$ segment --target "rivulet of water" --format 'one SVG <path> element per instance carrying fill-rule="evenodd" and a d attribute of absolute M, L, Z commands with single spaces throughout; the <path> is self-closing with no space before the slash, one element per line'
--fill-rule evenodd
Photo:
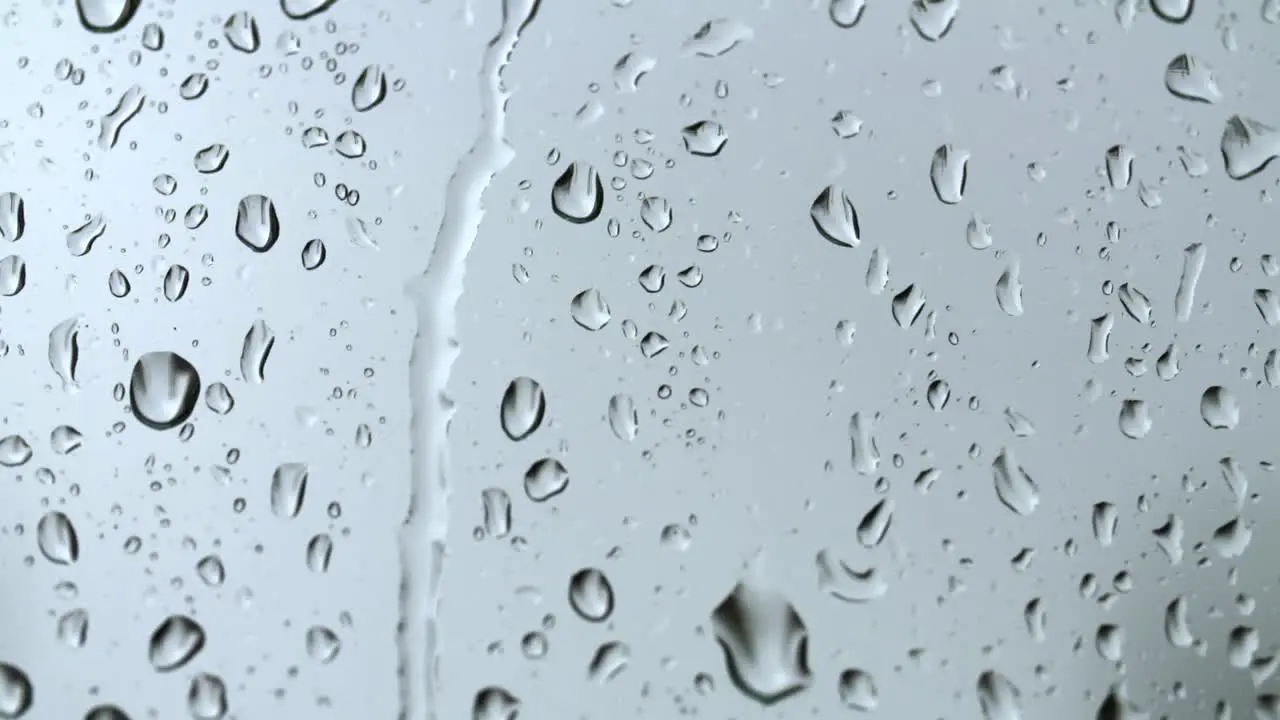
<path fill-rule="evenodd" d="M 401 719 L 436 718 L 437 629 L 436 621 L 448 518 L 449 481 L 447 431 L 453 408 L 445 393 L 452 366 L 460 350 L 456 338 L 456 307 L 462 293 L 466 260 L 477 234 L 484 213 L 482 197 L 492 178 L 511 162 L 515 153 L 505 138 L 505 110 L 510 94 L 500 79 L 521 34 L 535 16 L 541 0 L 503 0 L 501 29 L 486 48 L 480 74 L 482 115 L 479 134 L 472 148 L 462 157 L 446 188 L 444 215 L 425 274 L 411 281 L 406 290 L 414 305 L 418 326 L 410 357 L 411 403 L 411 488 L 408 512 L 400 537 L 402 585 L 399 647 L 400 663 Z"/>

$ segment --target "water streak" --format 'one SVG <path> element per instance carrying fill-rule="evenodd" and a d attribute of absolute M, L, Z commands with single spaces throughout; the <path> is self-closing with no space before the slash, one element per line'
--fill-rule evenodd
<path fill-rule="evenodd" d="M 503 0 L 502 28 L 486 48 L 480 75 L 482 115 L 479 134 L 469 152 L 462 157 L 446 188 L 444 215 L 425 274 L 409 283 L 406 291 L 415 305 L 418 327 L 410 358 L 411 420 L 411 488 L 408 512 L 400 537 L 402 583 L 399 637 L 401 718 L 407 720 L 435 719 L 438 713 L 437 690 L 437 614 L 440 598 L 442 564 L 448 527 L 449 473 L 447 430 L 454 408 L 445 393 L 451 369 L 460 350 L 456 337 L 456 307 L 462 293 L 466 259 L 478 233 L 484 210 L 481 197 L 493 178 L 511 162 L 515 152 L 505 140 L 505 110 L 510 94 L 500 79 L 522 32 L 535 17 L 541 0 Z"/>

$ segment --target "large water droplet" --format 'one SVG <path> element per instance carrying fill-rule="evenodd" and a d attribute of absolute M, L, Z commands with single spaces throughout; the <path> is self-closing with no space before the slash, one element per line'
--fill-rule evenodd
<path fill-rule="evenodd" d="M 303 463 L 283 463 L 274 470 L 271 483 L 270 503 L 273 514 L 281 518 L 294 519 L 300 512 L 305 498 L 309 474 L 308 466 Z"/>
<path fill-rule="evenodd" d="M 570 476 L 565 466 L 558 460 L 551 458 L 543 458 L 531 464 L 524 476 L 524 488 L 527 496 L 535 502 L 545 502 L 555 497 L 565 491 L 570 481 Z"/>
<path fill-rule="evenodd" d="M 537 430 L 543 420 L 546 410 L 546 398 L 541 385 L 534 379 L 522 376 L 512 380 L 505 389 L 500 406 L 500 424 L 507 437 L 514 441 L 523 440 Z"/>
<path fill-rule="evenodd" d="M 612 317 L 611 311 L 608 304 L 600 291 L 594 288 L 588 288 L 575 295 L 571 301 L 570 306 L 571 316 L 579 326 L 590 331 L 597 331 L 606 326 Z"/>
<path fill-rule="evenodd" d="M 123 29 L 132 19 L 141 3 L 141 0 L 76 0 L 76 8 L 82 26 L 87 30 L 94 33 L 111 33 Z"/>
<path fill-rule="evenodd" d="M 16 433 L 0 438 L 0 466 L 9 467 L 19 467 L 27 463 L 33 455 L 33 449 L 24 437 Z"/>
<path fill-rule="evenodd" d="M 992 465 L 993 480 L 998 498 L 1007 507 L 1019 515 L 1030 515 L 1039 504 L 1040 499 L 1038 486 L 1030 476 L 1017 462 L 1011 449 L 1006 448 L 997 456 Z"/>
<path fill-rule="evenodd" d="M 590 222 L 599 216 L 603 208 L 604 194 L 602 182 L 593 166 L 580 162 L 574 162 L 554 181 L 551 193 L 551 206 L 556 215 L 572 223 L 579 224 Z"/>
<path fill-rule="evenodd" d="M 37 543 L 42 555 L 50 562 L 60 565 L 72 565 L 78 560 L 79 552 L 78 538 L 74 526 L 68 516 L 58 511 L 49 511 L 41 517 L 37 525 Z"/>
<path fill-rule="evenodd" d="M 188 710 L 194 720 L 221 720 L 225 717 L 228 710 L 228 704 L 226 687 L 224 681 L 216 675 L 201 672 L 195 675 L 191 680 L 188 688 L 187 701 Z"/>
<path fill-rule="evenodd" d="M 976 685 L 977 696 L 984 720 L 1021 720 L 1020 691 L 1007 677 L 997 671 L 989 670 L 979 674 Z"/>
<path fill-rule="evenodd" d="M 864 14 L 866 6 L 866 0 L 830 0 L 828 11 L 829 16 L 833 23 L 838 27 L 847 29 L 856 26 Z"/>
<path fill-rule="evenodd" d="M 609 641 L 600 645 L 595 652 L 588 666 L 588 679 L 596 683 L 605 683 L 611 681 L 619 675 L 629 666 L 631 659 L 631 650 L 627 644 L 619 641 Z"/>
<path fill-rule="evenodd" d="M 1152 422 L 1147 403 L 1139 399 L 1126 399 L 1122 403 L 1118 421 L 1120 430 L 1124 436 L 1133 439 L 1139 439 L 1145 437 L 1149 432 L 1152 426 Z"/>
<path fill-rule="evenodd" d="M 304 20 L 322 12 L 333 6 L 338 0 L 280 0 L 280 7 L 286 16 L 294 20 Z"/>
<path fill-rule="evenodd" d="M 874 711 L 878 705 L 879 694 L 874 679 L 871 674 L 863 670 L 855 668 L 845 669 L 839 676 L 837 687 L 839 697 L 842 703 L 848 708 L 864 712 Z"/>
<path fill-rule="evenodd" d="M 1220 140 L 1220 149 L 1228 176 L 1236 180 L 1243 180 L 1257 174 L 1267 167 L 1280 153 L 1280 133 L 1275 128 L 1255 120 L 1238 115 L 1234 115 L 1227 120 Z"/>
<path fill-rule="evenodd" d="M 713 157 L 719 154 L 729 139 L 726 130 L 720 123 L 709 120 L 704 120 L 684 127 L 681 132 L 682 140 L 687 151 L 694 156 Z"/>
<path fill-rule="evenodd" d="M 728 674 L 735 687 L 749 698 L 765 706 L 772 705 L 805 689 L 810 685 L 812 677 L 808 662 L 808 634 L 805 624 L 789 601 L 779 593 L 741 581 L 710 615 L 715 637 L 724 654 Z"/>
<path fill-rule="evenodd" d="M 26 224 L 25 203 L 21 195 L 13 192 L 0 193 L 0 241 L 15 242 L 21 239 L 25 231 Z"/>
<path fill-rule="evenodd" d="M 951 29 L 954 24 L 960 5 L 960 0 L 913 0 L 910 10 L 910 20 L 920 37 L 930 42 L 935 42 L 943 38 Z"/>
<path fill-rule="evenodd" d="M 1173 58 L 1167 66 L 1165 74 L 1165 84 L 1170 93 L 1179 98 L 1195 102 L 1214 103 L 1221 99 L 1222 94 L 1217 84 L 1214 72 L 1208 65 L 1195 56 L 1183 53 Z"/>
<path fill-rule="evenodd" d="M 609 399 L 607 415 L 609 424 L 615 436 L 624 441 L 629 442 L 633 441 L 638 434 L 639 426 L 638 410 L 632 397 L 626 394 L 616 394 Z"/>
<path fill-rule="evenodd" d="M 190 417 L 198 401 L 201 384 L 199 373 L 191 363 L 176 353 L 163 351 L 145 353 L 135 362 L 130 381 L 130 401 L 134 416 L 144 425 L 155 430 L 167 430 L 182 424 Z"/>
<path fill-rule="evenodd" d="M 246 11 L 237 11 L 228 17 L 223 26 L 224 35 L 230 45 L 235 49 L 244 53 L 252 53 L 257 51 L 261 44 L 259 31 L 255 17 Z"/>
<path fill-rule="evenodd" d="M 521 701 L 504 688 L 496 686 L 488 686 L 477 692 L 473 701 L 470 720 L 517 720 L 521 707 Z"/>
<path fill-rule="evenodd" d="M 366 112 L 378 106 L 385 98 L 387 94 L 387 79 L 380 66 L 376 65 L 368 65 L 361 71 L 353 85 L 351 99 L 354 109 L 359 112 Z"/>
<path fill-rule="evenodd" d="M 243 244 L 255 252 L 261 253 L 269 251 L 278 241 L 280 232 L 280 222 L 273 201 L 265 195 L 253 194 L 244 197 L 238 204 L 235 228 L 236 235 Z"/>
<path fill-rule="evenodd" d="M 606 575 L 600 570 L 593 568 L 584 568 L 573 575 L 569 584 L 569 598 L 570 604 L 575 613 L 584 620 L 595 623 L 607 620 L 613 612 L 615 602 L 613 589 Z"/>
<path fill-rule="evenodd" d="M 967 150 L 957 149 L 948 144 L 937 148 L 932 158 L 930 169 L 930 180 L 936 196 L 942 203 L 950 205 L 959 203 L 963 198 L 967 183 L 967 176 L 970 154 Z"/>
<path fill-rule="evenodd" d="M 151 635 L 148 650 L 149 660 L 153 668 L 159 672 L 168 672 L 180 669 L 198 654 L 204 646 L 206 638 L 204 628 L 193 619 L 184 615 L 171 615 L 158 625 Z"/>
<path fill-rule="evenodd" d="M 1215 385 L 1205 390 L 1200 401 L 1200 411 L 1203 421 L 1211 428 L 1218 430 L 1232 430 L 1239 424 L 1240 414 L 1238 403 L 1233 393 L 1224 387 Z"/>
<path fill-rule="evenodd" d="M 1156 16 L 1170 23 L 1179 24 L 1186 22 L 1190 17 L 1194 8 L 1195 0 L 1150 0 L 1150 7 Z"/>
<path fill-rule="evenodd" d="M 854 205 L 843 189 L 836 185 L 829 185 L 822 190 L 811 204 L 810 215 L 812 222 L 821 235 L 830 242 L 841 247 L 851 248 L 859 245 L 861 237 L 859 219 Z"/>
<path fill-rule="evenodd" d="M 0 661 L 0 716 L 8 720 L 16 720 L 23 718 L 34 702 L 34 689 L 25 671 L 14 665 Z"/>
<path fill-rule="evenodd" d="M 261 319 L 256 319 L 247 332 L 243 341 L 239 364 L 242 379 L 253 384 L 262 384 L 265 380 L 265 367 L 273 349 L 276 337 L 274 331 Z"/>

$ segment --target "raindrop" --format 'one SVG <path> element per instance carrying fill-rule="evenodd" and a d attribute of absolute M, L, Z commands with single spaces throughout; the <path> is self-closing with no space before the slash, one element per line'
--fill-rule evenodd
<path fill-rule="evenodd" d="M 190 278 L 189 271 L 183 266 L 179 264 L 170 266 L 163 279 L 163 294 L 168 301 L 175 302 L 181 299 L 187 290 Z"/>
<path fill-rule="evenodd" d="M 279 240 L 280 229 L 279 219 L 273 201 L 265 195 L 254 194 L 243 197 L 238 204 L 235 226 L 236 235 L 245 246 L 257 253 L 268 252 Z"/>
<path fill-rule="evenodd" d="M 1194 55 L 1184 53 L 1174 57 L 1167 66 L 1165 73 L 1165 86 L 1177 98 L 1195 102 L 1214 103 L 1222 98 L 1222 94 L 1217 84 L 1214 73 L 1210 67 Z"/>
<path fill-rule="evenodd" d="M 565 491 L 570 481 L 568 472 L 564 465 L 554 458 L 544 458 L 535 462 L 529 467 L 524 476 L 524 487 L 527 497 L 536 502 L 546 502 Z"/>
<path fill-rule="evenodd" d="M 334 545 L 331 537 L 327 533 L 314 535 L 308 543 L 306 550 L 306 565 L 311 572 L 318 573 L 324 573 L 328 571 L 331 561 Z"/>
<path fill-rule="evenodd" d="M 844 670 L 839 676 L 837 688 L 840 700 L 848 708 L 865 712 L 874 711 L 878 705 L 879 695 L 874 679 L 871 674 L 861 669 L 852 668 Z"/>
<path fill-rule="evenodd" d="M 1152 422 L 1146 401 L 1138 399 L 1127 399 L 1123 401 L 1119 415 L 1119 427 L 1122 434 L 1130 439 L 1139 439 L 1145 437 L 1149 432 L 1152 426 Z"/>
<path fill-rule="evenodd" d="M 42 555 L 50 562 L 59 565 L 70 565 L 77 562 L 79 554 L 78 537 L 71 520 L 62 512 L 51 511 L 44 514 L 40 519 L 37 526 L 37 543 Z"/>
<path fill-rule="evenodd" d="M 1238 115 L 1234 115 L 1226 121 L 1220 143 L 1220 149 L 1228 176 L 1235 180 L 1243 180 L 1259 173 L 1280 154 L 1280 131 L 1266 124 Z"/>
<path fill-rule="evenodd" d="M 640 210 L 640 216 L 643 223 L 651 230 L 659 233 L 668 229 L 673 221 L 673 212 L 667 200 L 661 197 L 651 196 L 642 200 Z"/>
<path fill-rule="evenodd" d="M 341 649 L 341 641 L 333 631 L 326 627 L 320 626 L 313 626 L 306 631 L 305 644 L 308 656 L 322 664 L 329 664 L 336 658 Z"/>
<path fill-rule="evenodd" d="M 473 701 L 470 720 L 517 720 L 521 707 L 521 701 L 504 688 L 494 686 L 488 686 L 477 692 Z"/>
<path fill-rule="evenodd" d="M 917 321 L 923 310 L 926 300 L 923 290 L 919 289 L 915 284 L 911 284 L 894 296 L 891 305 L 891 313 L 897 325 L 903 329 L 910 328 Z"/>
<path fill-rule="evenodd" d="M 80 448 L 83 442 L 83 436 L 77 429 L 68 425 L 61 425 L 51 431 L 50 442 L 55 453 L 59 455 L 67 455 Z"/>
<path fill-rule="evenodd" d="M 141 3 L 141 0 L 76 0 L 76 8 L 82 26 L 87 30 L 94 33 L 112 33 L 123 29 L 132 19 Z"/>
<path fill-rule="evenodd" d="M 1021 707 L 1021 692 L 1005 675 L 989 669 L 978 676 L 976 690 L 980 707 L 984 720 L 1020 720 L 1022 716 Z"/>
<path fill-rule="evenodd" d="M 188 710 L 194 720 L 221 720 L 225 717 L 228 710 L 227 690 L 224 681 L 216 675 L 201 672 L 195 675 L 190 682 L 187 695 L 187 704 Z"/>
<path fill-rule="evenodd" d="M 238 11 L 229 16 L 223 26 L 224 35 L 230 45 L 237 50 L 244 53 L 254 53 L 260 48 L 260 36 L 256 20 L 248 11 Z"/>
<path fill-rule="evenodd" d="M 364 136 L 358 132 L 353 130 L 347 130 L 339 134 L 335 142 L 334 148 L 337 153 L 342 156 L 349 159 L 356 159 L 361 157 L 367 152 L 367 145 Z"/>
<path fill-rule="evenodd" d="M 1123 145 L 1115 145 L 1108 149 L 1105 156 L 1105 165 L 1108 182 L 1112 189 L 1119 190 L 1126 189 L 1131 182 L 1135 157 L 1133 152 Z"/>
<path fill-rule="evenodd" d="M 828 13 L 831 20 L 837 27 L 845 29 L 856 26 L 864 14 L 866 6 L 866 0 L 830 0 Z"/>
<path fill-rule="evenodd" d="M 728 18 L 719 18 L 704 23 L 684 44 L 684 49 L 688 53 L 703 57 L 711 58 L 723 56 L 743 42 L 753 38 L 753 29 L 739 21 Z"/>
<path fill-rule="evenodd" d="M 0 716 L 8 720 L 16 720 L 23 718 L 34 702 L 34 689 L 27 675 L 20 667 L 0 661 Z"/>
<path fill-rule="evenodd" d="M 0 193 L 0 241 L 17 242 L 23 237 L 26 225 L 25 204 L 24 199 L 16 193 L 12 192 Z"/>
<path fill-rule="evenodd" d="M 281 464 L 273 471 L 270 494 L 270 503 L 273 514 L 284 519 L 292 519 L 297 517 L 301 510 L 305 498 L 309 474 L 309 467 L 303 463 L 290 462 Z"/>
<path fill-rule="evenodd" d="M 848 248 L 857 247 L 860 243 L 860 227 L 857 213 L 852 202 L 843 189 L 835 185 L 829 185 L 820 192 L 812 203 L 809 211 L 812 222 L 821 235 L 830 242 L 838 246 Z"/>
<path fill-rule="evenodd" d="M 930 180 L 936 196 L 942 203 L 950 205 L 959 203 L 963 198 L 966 189 L 970 152 L 956 149 L 951 145 L 947 144 L 937 148 L 932 158 L 930 169 Z"/>
<path fill-rule="evenodd" d="M 1150 7 L 1155 15 L 1165 21 L 1176 24 L 1185 23 L 1190 17 L 1194 8 L 1194 0 L 1150 0 Z"/>
<path fill-rule="evenodd" d="M 168 672 L 180 669 L 196 656 L 204 646 L 206 638 L 204 628 L 193 619 L 184 615 L 171 615 L 158 625 L 151 635 L 148 650 L 149 661 L 153 668 L 159 672 Z"/>
<path fill-rule="evenodd" d="M 330 139 L 327 131 L 318 126 L 312 126 L 303 131 L 301 138 L 304 148 L 309 149 L 313 149 L 319 147 L 323 147 L 329 144 Z"/>
<path fill-rule="evenodd" d="M 305 244 L 301 253 L 301 261 L 304 269 L 310 271 L 318 268 L 325 262 L 327 255 L 327 249 L 324 243 L 321 239 L 316 238 L 309 241 Z"/>
<path fill-rule="evenodd" d="M 15 296 L 25 288 L 27 280 L 26 263 L 20 256 L 11 255 L 0 259 L 0 295 L 7 297 Z"/>
<path fill-rule="evenodd" d="M 87 641 L 90 619 L 87 611 L 83 609 L 75 609 L 65 613 L 59 617 L 56 626 L 56 636 L 59 641 L 68 647 L 75 649 L 83 648 Z M 7 717 L 1 711 L 0 717 Z"/>
<path fill-rule="evenodd" d="M 597 683 L 605 683 L 611 681 L 619 675 L 629 666 L 631 659 L 631 652 L 629 646 L 619 641 L 610 641 L 599 646 L 593 656 L 588 666 L 588 680 Z"/>
<path fill-rule="evenodd" d="M 92 248 L 95 242 L 103 236 L 107 227 L 103 215 L 99 214 L 93 216 L 83 224 L 70 231 L 66 236 L 66 244 L 69 251 L 73 256 L 80 257 L 86 255 Z"/>
<path fill-rule="evenodd" d="M 9 467 L 20 467 L 29 461 L 33 455 L 33 450 L 30 445 L 21 435 L 11 434 L 0 439 L 0 466 Z"/>
<path fill-rule="evenodd" d="M 505 389 L 500 406 L 500 424 L 507 437 L 513 441 L 521 441 L 536 431 L 542 422 L 546 411 L 546 399 L 542 386 L 532 378 L 521 376 L 512 380 Z"/>
<path fill-rule="evenodd" d="M 1018 464 L 1011 449 L 1005 448 L 993 461 L 992 470 L 995 489 L 999 499 L 1007 508 L 1020 515 L 1030 515 L 1040 503 L 1039 488 L 1027 472 Z"/>
<path fill-rule="evenodd" d="M 201 381 L 196 368 L 182 356 L 172 352 L 157 351 L 144 354 L 135 363 L 130 377 L 129 397 L 134 416 L 146 427 L 161 431 L 176 427 L 187 421 L 194 410 L 199 397 Z"/>
<path fill-rule="evenodd" d="M 808 633 L 804 623 L 792 605 L 784 596 L 767 589 L 742 582 L 712 611 L 711 618 L 715 637 L 723 652 L 727 671 L 734 686 L 747 697 L 765 706 L 771 706 L 806 689 L 813 680 L 808 661 Z"/>
<path fill-rule="evenodd" d="M 569 601 L 572 608 L 579 617 L 588 622 L 597 623 L 607 620 L 612 614 L 615 602 L 613 589 L 606 575 L 600 570 L 593 568 L 584 568 L 573 575 L 569 584 Z"/>
<path fill-rule="evenodd" d="M 229 158 L 229 149 L 221 143 L 215 143 L 201 149 L 194 155 L 193 164 L 196 170 L 202 174 L 211 174 L 222 170 Z"/>
<path fill-rule="evenodd" d="M 111 294 L 117 298 L 122 298 L 128 295 L 131 289 L 131 284 L 127 277 L 118 269 L 113 269 L 109 275 L 108 282 L 108 288 Z"/>
<path fill-rule="evenodd" d="M 326 10 L 334 5 L 338 0 L 280 0 L 280 6 L 286 16 L 293 20 L 305 20 Z"/>
<path fill-rule="evenodd" d="M 608 423 L 615 436 L 624 441 L 630 442 L 637 437 L 639 421 L 637 408 L 631 396 L 626 394 L 616 394 L 610 398 L 608 405 Z"/>
<path fill-rule="evenodd" d="M 185 100 L 191 100 L 198 99 L 207 91 L 209 82 L 208 77 L 205 73 L 195 72 L 187 76 L 181 84 L 179 88 L 179 95 Z"/>
<path fill-rule="evenodd" d="M 910 20 L 920 37 L 930 42 L 935 42 L 941 39 L 950 32 L 955 21 L 960 5 L 960 0 L 913 0 L 910 9 Z"/>
<path fill-rule="evenodd" d="M 1214 385 L 1205 390 L 1200 401 L 1200 413 L 1203 420 L 1210 428 L 1217 430 L 1232 430 L 1238 425 L 1240 417 L 1239 407 L 1235 396 L 1226 387 Z"/>
<path fill-rule="evenodd" d="M 728 137 L 724 128 L 719 122 L 705 120 L 687 126 L 682 129 L 681 134 L 685 148 L 690 154 L 706 157 L 713 157 L 719 154 L 727 142 Z"/>
<path fill-rule="evenodd" d="M 581 327 L 590 331 L 598 331 L 607 325 L 612 317 L 610 308 L 600 291 L 594 288 L 589 288 L 576 294 L 571 301 L 570 308 L 572 318 Z"/>
<path fill-rule="evenodd" d="M 351 102 L 355 110 L 359 112 L 366 112 L 377 106 L 385 99 L 387 92 L 387 79 L 380 66 L 376 65 L 367 65 L 359 74 L 352 88 Z"/>
<path fill-rule="evenodd" d="M 572 223 L 579 224 L 590 222 L 599 216 L 603 208 L 604 194 L 602 182 L 596 170 L 590 165 L 574 161 L 554 182 L 551 193 L 551 206 L 556 215 Z"/>
<path fill-rule="evenodd" d="M 98 141 L 98 146 L 104 150 L 109 150 L 115 147 L 118 142 L 123 127 L 141 111 L 145 98 L 142 89 L 135 85 L 122 94 L 114 109 L 104 116 L 100 123 Z"/>
<path fill-rule="evenodd" d="M 275 333 L 262 319 L 258 319 L 252 324 L 243 341 L 239 364 L 242 379 L 253 384 L 262 384 L 265 380 L 265 367 L 275 343 Z"/>

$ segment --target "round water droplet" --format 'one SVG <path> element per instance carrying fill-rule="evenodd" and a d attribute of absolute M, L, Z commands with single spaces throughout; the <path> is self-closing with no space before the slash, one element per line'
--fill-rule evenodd
<path fill-rule="evenodd" d="M 368 65 L 361 71 L 353 85 L 351 98 L 354 109 L 359 112 L 366 112 L 377 106 L 385 99 L 387 92 L 387 79 L 380 66 L 376 65 Z"/>
<path fill-rule="evenodd" d="M 337 656 L 341 649 L 341 641 L 333 631 L 323 626 L 313 626 L 307 630 L 305 641 L 307 654 L 313 659 L 322 664 L 331 663 Z"/>
<path fill-rule="evenodd" d="M 190 417 L 198 401 L 200 390 L 200 377 L 195 367 L 182 356 L 172 352 L 158 351 L 144 354 L 135 362 L 130 381 L 129 396 L 134 416 L 144 425 L 155 430 L 166 430 L 181 425 Z"/>
<path fill-rule="evenodd" d="M 244 197 L 238 204 L 235 228 L 236 235 L 244 245 L 255 252 L 261 253 L 269 251 L 278 241 L 280 232 L 280 222 L 273 201 L 265 195 L 253 194 Z"/>
<path fill-rule="evenodd" d="M 572 575 L 569 586 L 569 601 L 572 608 L 579 617 L 589 622 L 602 622 L 608 619 L 613 612 L 615 600 L 612 586 L 604 573 L 596 568 L 585 568 Z"/>
<path fill-rule="evenodd" d="M 301 261 L 304 268 L 309 271 L 317 269 L 323 264 L 327 257 L 327 248 L 322 240 L 316 238 L 307 242 L 302 251 L 301 256 Z"/>
<path fill-rule="evenodd" d="M 858 711 L 869 712 L 877 708 L 879 695 L 878 690 L 872 676 L 867 672 L 861 669 L 851 668 L 843 671 L 838 678 L 838 694 L 841 701 L 845 706 Z"/>
<path fill-rule="evenodd" d="M 26 439 L 19 435 L 13 434 L 0 438 L 0 466 L 9 467 L 19 467 L 27 463 L 32 457 L 34 451 Z"/>
<path fill-rule="evenodd" d="M 574 321 L 581 327 L 590 331 L 598 331 L 607 325 L 612 317 L 610 308 L 600 291 L 594 288 L 588 288 L 575 295 L 570 304 L 571 315 Z"/>
<path fill-rule="evenodd" d="M 599 216 L 603 208 L 604 194 L 602 182 L 596 170 L 590 165 L 579 162 L 572 162 L 553 184 L 551 192 L 551 207 L 557 216 L 575 224 L 581 224 L 593 221 Z"/>
<path fill-rule="evenodd" d="M 1200 403 L 1200 410 L 1203 421 L 1211 428 L 1218 430 L 1232 430 L 1239 424 L 1240 414 L 1238 403 L 1233 393 L 1221 386 L 1210 386 L 1203 394 Z"/>
<path fill-rule="evenodd" d="M 212 384 L 206 389 L 205 396 L 205 401 L 210 410 L 219 415 L 224 415 L 230 412 L 234 406 L 234 398 L 226 384 L 220 381 Z"/>
<path fill-rule="evenodd" d="M 856 26 L 861 19 L 866 9 L 866 0 L 830 0 L 828 13 L 831 20 L 837 27 L 846 29 Z"/>
<path fill-rule="evenodd" d="M 0 661 L 0 717 L 10 720 L 18 720 L 24 717 L 33 704 L 34 698 L 34 689 L 25 671 L 15 665 Z"/>

